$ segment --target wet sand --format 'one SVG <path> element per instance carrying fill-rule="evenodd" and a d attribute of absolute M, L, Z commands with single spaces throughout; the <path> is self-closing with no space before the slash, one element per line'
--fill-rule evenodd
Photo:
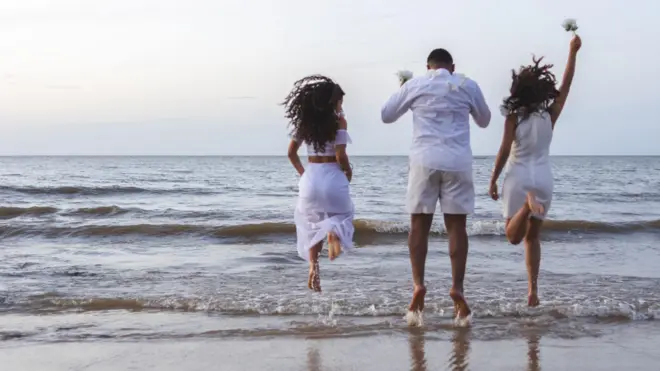
<path fill-rule="evenodd" d="M 510 370 L 657 370 L 660 354 L 657 350 L 660 345 L 660 328 L 652 323 L 614 326 L 608 335 L 572 339 L 545 337 L 536 329 L 531 329 L 523 338 L 500 340 L 472 340 L 471 329 L 454 329 L 451 340 L 441 340 L 436 332 L 413 330 L 407 335 L 380 335 L 364 337 L 325 338 L 320 336 L 264 338 L 254 340 L 232 339 L 196 339 L 175 341 L 113 342 L 70 342 L 35 344 L 7 341 L 0 346 L 0 364 L 7 370 L 55 371 L 64 370 L 188 370 L 288 370 L 322 371 L 327 370 Z"/>

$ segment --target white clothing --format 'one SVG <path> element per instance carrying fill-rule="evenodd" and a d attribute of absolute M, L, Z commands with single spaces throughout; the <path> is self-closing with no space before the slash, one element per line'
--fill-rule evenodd
<path fill-rule="evenodd" d="M 397 93 L 391 96 L 382 108 L 381 114 L 383 123 L 393 123 L 409 110 L 413 112 L 413 141 L 410 154 L 410 162 L 431 169 L 445 171 L 460 172 L 472 169 L 472 153 L 470 145 L 470 135 L 469 116 L 472 116 L 477 125 L 484 128 L 489 125 L 491 114 L 480 88 L 476 82 L 460 74 L 452 74 L 445 69 L 429 70 L 426 75 L 414 78 L 406 82 Z"/>
<path fill-rule="evenodd" d="M 346 130 L 342 129 L 338 129 L 336 133 L 336 137 L 334 141 L 326 143 L 324 149 L 320 152 L 316 152 L 312 144 L 306 143 L 306 147 L 308 156 L 336 156 L 335 145 L 346 144 L 351 143 L 351 139 Z"/>
<path fill-rule="evenodd" d="M 354 225 L 353 227 L 354 206 L 350 196 L 350 188 L 349 181 L 338 163 L 309 163 L 299 182 L 299 195 L 294 213 L 297 236 L 297 249 L 300 257 L 309 261 L 309 250 L 318 243 L 324 240 L 329 232 L 334 232 L 337 236 L 345 253 L 353 248 Z M 335 155 L 334 146 L 346 144 L 352 142 L 346 130 L 340 129 L 337 133 L 334 143 L 326 143 L 326 151 L 332 147 L 332 154 L 320 153 L 315 153 L 312 146 L 308 144 L 308 155 Z"/>
<path fill-rule="evenodd" d="M 536 218 L 544 219 L 551 205 L 553 189 L 553 176 L 549 156 L 549 150 L 553 135 L 553 127 L 550 114 L 546 112 L 539 112 L 530 115 L 527 119 L 520 118 L 516 128 L 514 140 L 508 162 L 502 189 L 503 209 L 504 218 L 511 218 L 526 202 L 527 193 L 531 191 L 535 194 L 537 200 L 543 207 L 544 211 L 542 215 L 532 215 Z"/>
<path fill-rule="evenodd" d="M 411 214 L 434 214 L 439 199 L 441 212 L 445 214 L 452 214 L 465 215 L 473 213 L 474 209 L 475 195 L 473 182 L 472 169 L 457 172 L 445 171 L 430 169 L 421 165 L 410 163 L 407 196 L 406 202 L 407 212 Z"/>

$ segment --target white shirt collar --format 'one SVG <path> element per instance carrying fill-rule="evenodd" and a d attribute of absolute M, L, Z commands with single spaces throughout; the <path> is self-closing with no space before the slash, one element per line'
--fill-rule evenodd
<path fill-rule="evenodd" d="M 437 69 L 429 69 L 427 73 L 430 76 L 448 76 L 452 74 L 446 69 L 444 68 L 439 68 Z"/>

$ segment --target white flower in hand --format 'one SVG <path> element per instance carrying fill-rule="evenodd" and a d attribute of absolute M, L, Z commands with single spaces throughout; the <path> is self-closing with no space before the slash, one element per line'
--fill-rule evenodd
<path fill-rule="evenodd" d="M 570 18 L 568 19 L 567 19 L 563 22 L 562 27 L 568 32 L 573 32 L 575 35 L 575 33 L 578 29 L 578 27 L 577 23 L 575 19 Z"/>
<path fill-rule="evenodd" d="M 402 85 L 413 77 L 413 73 L 410 71 L 406 70 L 402 70 L 397 72 L 397 77 L 398 75 L 399 80 Z"/>

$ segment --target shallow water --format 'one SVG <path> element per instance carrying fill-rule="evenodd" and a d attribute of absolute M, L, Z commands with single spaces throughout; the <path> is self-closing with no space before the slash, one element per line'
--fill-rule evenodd
<path fill-rule="evenodd" d="M 321 263 L 324 294 L 314 295 L 306 289 L 307 267 L 295 252 L 292 217 L 297 177 L 285 159 L 264 157 L 152 158 L 37 157 L 33 158 L 0 158 L 0 340 L 25 342 L 202 338 L 246 339 L 268 337 L 349 337 L 408 332 L 402 319 L 411 295 L 410 270 L 406 244 L 407 218 L 403 210 L 407 160 L 399 157 L 368 157 L 352 159 L 355 167 L 353 192 L 357 219 L 356 241 L 361 249 L 330 264 L 325 258 Z M 477 212 L 469 221 L 470 251 L 466 291 L 474 312 L 471 336 L 480 340 L 518 338 L 532 327 L 550 337 L 569 338 L 600 336 L 614 326 L 641 323 L 657 326 L 660 304 L 660 158 L 616 158 L 562 157 L 553 159 L 556 192 L 543 240 L 543 258 L 540 284 L 542 307 L 526 308 L 526 276 L 522 249 L 505 243 L 499 203 L 487 199 L 487 180 L 494 159 L 476 159 Z M 450 276 L 447 242 L 441 225 L 435 225 L 427 267 L 428 294 L 424 327 L 439 338 L 451 336 L 451 303 L 447 295 Z"/>

